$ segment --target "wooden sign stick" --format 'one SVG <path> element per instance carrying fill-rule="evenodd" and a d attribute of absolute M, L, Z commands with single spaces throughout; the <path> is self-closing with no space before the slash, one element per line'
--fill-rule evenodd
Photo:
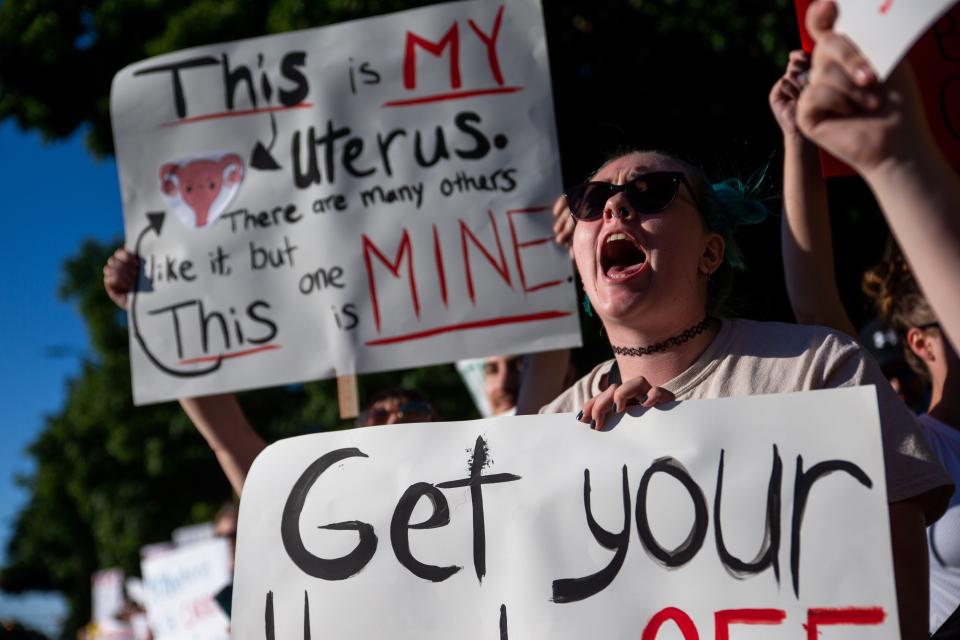
<path fill-rule="evenodd" d="M 343 419 L 351 419 L 356 418 L 359 414 L 357 376 L 353 374 L 349 375 L 337 376 L 337 390 L 340 418 Z"/>

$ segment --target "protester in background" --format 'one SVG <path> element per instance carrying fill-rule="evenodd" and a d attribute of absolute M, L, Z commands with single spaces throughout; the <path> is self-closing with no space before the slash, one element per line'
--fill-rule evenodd
<path fill-rule="evenodd" d="M 372 426 L 436 421 L 438 417 L 434 408 L 424 396 L 415 390 L 398 388 L 383 390 L 375 394 L 371 399 L 367 407 L 356 420 L 356 426 Z"/>
<path fill-rule="evenodd" d="M 484 393 L 493 415 L 515 414 L 520 387 L 520 382 L 523 375 L 524 357 L 520 355 L 506 355 L 504 356 L 491 356 L 484 359 L 483 364 Z"/>
<path fill-rule="evenodd" d="M 232 560 L 236 550 L 236 540 L 239 509 L 237 502 L 231 500 L 221 505 L 214 518 L 214 535 L 228 540 L 231 546 L 231 569 L 232 567 Z"/>
<path fill-rule="evenodd" d="M 873 296 L 881 316 L 897 333 L 911 367 L 930 382 L 932 391 L 928 411 L 918 417 L 930 445 L 955 482 L 960 485 L 960 358 L 945 337 L 934 314 L 915 281 L 904 258 L 894 252 L 880 265 L 867 273 L 865 284 Z M 944 517 L 928 528 L 930 579 L 930 606 L 929 631 L 935 633 L 960 604 L 960 494 L 955 493 Z"/>
<path fill-rule="evenodd" d="M 960 199 L 960 180 L 941 152 L 926 122 L 914 79 L 908 64 L 902 64 L 885 83 L 880 83 L 866 59 L 849 39 L 832 30 L 839 11 L 833 1 L 819 0 L 810 5 L 806 18 L 808 31 L 816 41 L 812 61 L 809 87 L 799 96 L 796 121 L 806 137 L 855 169 L 870 186 L 946 334 L 956 348 L 960 343 L 960 285 L 956 279 L 960 269 L 960 217 L 955 210 Z"/>
<path fill-rule="evenodd" d="M 916 421 L 885 382 L 876 364 L 850 339 L 824 328 L 715 318 L 735 267 L 743 265 L 733 237 L 737 224 L 758 220 L 765 211 L 731 182 L 712 186 L 700 170 L 665 153 L 640 151 L 620 155 L 605 163 L 588 182 L 568 189 L 566 195 L 574 224 L 572 249 L 586 296 L 602 322 L 616 358 L 600 365 L 542 410 L 546 412 L 580 411 L 578 419 L 599 429 L 613 416 L 638 403 L 649 409 L 670 400 L 738 396 L 873 384 L 877 386 L 890 505 L 891 531 L 903 636 L 908 639 L 924 637 L 927 625 L 927 586 L 924 526 L 941 516 L 953 487 L 920 433 Z"/>
<path fill-rule="evenodd" d="M 821 172 L 819 149 L 799 131 L 796 121 L 797 100 L 809 80 L 810 56 L 802 51 L 792 51 L 785 74 L 773 86 L 769 98 L 771 110 L 783 134 L 784 154 L 783 177 L 783 214 L 781 228 L 782 255 L 788 295 L 797 322 L 830 327 L 859 340 L 878 361 L 884 374 L 902 400 L 913 409 L 922 410 L 926 399 L 921 381 L 912 373 L 898 347 L 887 345 L 891 341 L 896 345 L 896 334 L 879 325 L 870 330 L 865 338 L 859 335 L 842 302 L 836 280 L 826 187 Z"/>
<path fill-rule="evenodd" d="M 914 413 L 922 413 L 929 405 L 930 391 L 922 376 L 918 375 L 908 364 L 901 346 L 901 340 L 894 331 L 878 318 L 874 318 L 860 330 L 859 341 L 877 362 L 883 374 L 897 395 L 910 409 Z"/>
<path fill-rule="evenodd" d="M 807 82 L 810 66 L 810 56 L 801 50 L 789 53 L 787 71 L 774 85 L 769 97 L 772 112 L 783 134 L 784 154 L 783 179 L 783 215 L 781 227 L 781 243 L 787 290 L 796 320 L 801 323 L 831 327 L 857 340 L 858 334 L 844 307 L 836 282 L 826 187 L 821 175 L 818 147 L 806 139 L 796 126 L 797 101 Z"/>
<path fill-rule="evenodd" d="M 797 102 L 806 86 L 809 58 L 801 52 L 793 52 L 785 74 L 775 85 L 770 96 L 771 108 L 784 134 L 784 217 L 782 238 L 785 271 L 791 302 L 799 321 L 824 324 L 849 333 L 853 326 L 841 302 L 833 270 L 833 250 L 829 227 L 829 213 L 825 187 L 821 175 L 817 146 L 806 139 L 796 126 Z M 932 448 L 955 482 L 960 484 L 960 360 L 943 333 L 932 310 L 895 243 L 889 242 L 883 261 L 864 275 L 864 290 L 873 300 L 882 322 L 891 329 L 911 368 L 931 384 L 928 412 L 920 417 L 920 422 Z M 930 602 L 929 631 L 934 633 L 960 605 L 960 495 L 954 495 L 945 517 L 928 527 L 930 578 Z M 891 381 L 899 384 L 905 375 Z"/>
<path fill-rule="evenodd" d="M 249 423 L 235 395 L 231 394 L 220 394 L 209 396 L 179 399 L 180 404 L 194 425 L 210 446 L 236 494 L 241 495 L 243 484 L 256 456 L 266 447 L 266 443 Z M 392 390 L 376 394 L 358 420 L 358 426 L 430 421 L 437 419 L 435 411 L 421 394 L 411 390 Z M 119 248 L 109 258 L 103 270 L 104 286 L 110 298 L 119 306 L 125 309 L 128 295 L 136 285 L 140 262 L 135 255 L 123 248 Z"/>

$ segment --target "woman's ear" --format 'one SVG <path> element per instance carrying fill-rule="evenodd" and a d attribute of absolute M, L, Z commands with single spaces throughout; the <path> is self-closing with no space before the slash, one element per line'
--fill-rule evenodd
<path fill-rule="evenodd" d="M 703 275 L 708 276 L 715 272 L 724 262 L 725 250 L 725 240 L 719 233 L 709 232 L 706 237 L 703 252 L 701 255 L 699 263 L 699 272 Z"/>
<path fill-rule="evenodd" d="M 926 332 L 916 327 L 911 327 L 906 334 L 906 343 L 911 352 L 912 352 L 925 363 L 931 363 L 935 358 L 930 339 Z"/>

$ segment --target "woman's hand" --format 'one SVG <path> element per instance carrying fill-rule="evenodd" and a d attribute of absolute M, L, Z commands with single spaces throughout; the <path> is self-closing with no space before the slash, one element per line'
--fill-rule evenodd
<path fill-rule="evenodd" d="M 116 250 L 113 255 L 109 257 L 107 262 L 103 269 L 103 277 L 104 287 L 111 300 L 120 307 L 126 309 L 127 295 L 135 289 L 139 268 L 139 259 L 132 253 L 121 247 Z"/>
<path fill-rule="evenodd" d="M 838 9 L 831 0 L 819 0 L 810 5 L 807 15 L 807 26 L 816 43 L 812 58 L 809 84 L 798 99 L 796 122 L 806 137 L 850 165 L 861 174 L 866 174 L 889 161 L 906 163 L 932 140 L 924 118 L 922 106 L 909 66 L 903 62 L 884 84 L 879 83 L 866 58 L 848 38 L 833 31 Z"/>
<path fill-rule="evenodd" d="M 649 408 L 675 400 L 673 393 L 661 387 L 654 387 L 641 376 L 627 381 L 621 384 L 610 384 L 607 389 L 587 401 L 578 417 L 579 421 L 589 424 L 594 430 L 602 430 L 605 420 L 610 414 L 623 412 L 628 407 L 637 405 Z"/>
<path fill-rule="evenodd" d="M 565 197 L 561 196 L 555 202 L 553 208 L 554 223 L 553 230 L 557 244 L 569 248 L 571 247 L 575 225 L 575 221 L 569 211 Z"/>
<path fill-rule="evenodd" d="M 769 96 L 771 110 L 781 130 L 785 137 L 801 136 L 796 120 L 797 102 L 809 79 L 810 55 L 801 50 L 790 52 L 787 68 L 784 74 L 774 85 Z"/>

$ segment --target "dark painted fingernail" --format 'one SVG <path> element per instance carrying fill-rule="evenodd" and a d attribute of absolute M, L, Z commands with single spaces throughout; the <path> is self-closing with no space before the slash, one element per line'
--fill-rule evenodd
<path fill-rule="evenodd" d="M 583 416 L 583 412 L 582 410 L 577 414 L 576 419 L 578 421 L 580 421 Z"/>
<path fill-rule="evenodd" d="M 612 406 L 611 411 L 612 409 L 612 413 L 616 413 L 618 412 L 618 408 L 616 403 L 613 403 Z"/>
<path fill-rule="evenodd" d="M 640 400 L 641 403 L 643 403 L 647 402 L 648 398 L 648 395 L 645 394 Z"/>
<path fill-rule="evenodd" d="M 596 422 L 595 420 L 591 420 L 590 423 L 590 428 L 592 429 L 596 429 Z"/>

